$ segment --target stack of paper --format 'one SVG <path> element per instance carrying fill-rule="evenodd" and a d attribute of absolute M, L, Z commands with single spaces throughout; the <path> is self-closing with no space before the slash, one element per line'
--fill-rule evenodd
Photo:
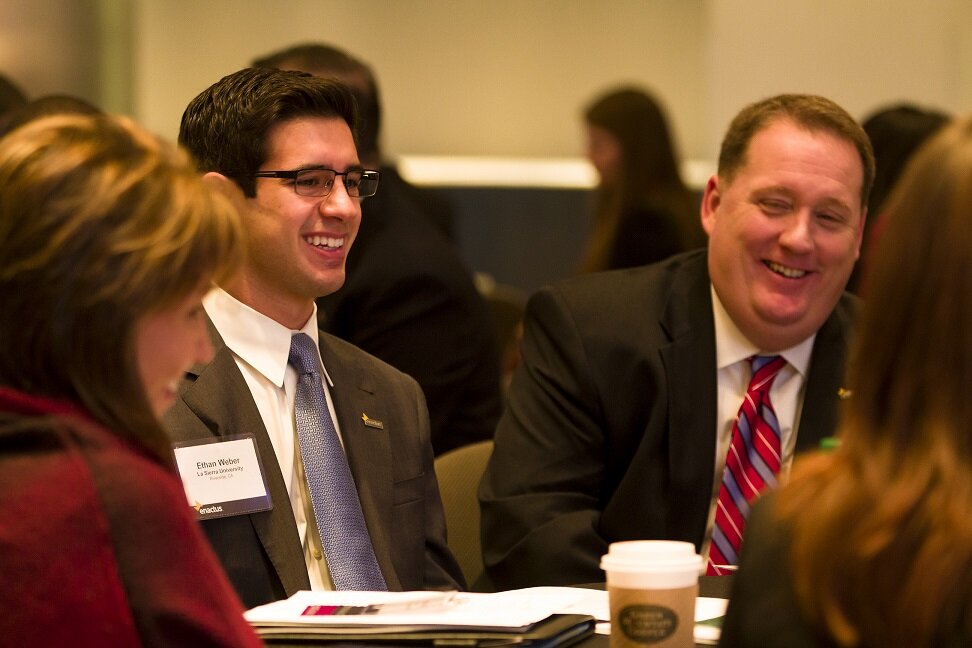
<path fill-rule="evenodd" d="M 597 633 L 608 634 L 610 630 L 608 593 L 602 590 L 565 587 L 535 587 L 489 594 L 449 592 L 299 592 L 288 599 L 254 608 L 246 612 L 245 617 L 268 644 L 277 639 L 314 638 L 319 641 L 364 639 L 370 642 L 423 643 L 475 645 L 502 637 L 517 636 L 516 643 L 522 646 L 561 646 L 583 638 L 592 632 L 597 620 Z M 719 637 L 719 626 L 727 604 L 725 599 L 697 598 L 694 635 L 696 643 L 716 645 Z"/>
<path fill-rule="evenodd" d="M 590 595 L 590 591 L 570 588 L 530 588 L 492 594 L 445 592 L 299 592 L 288 599 L 254 608 L 246 612 L 245 617 L 265 641 L 313 637 L 317 640 L 347 641 L 355 638 L 373 642 L 416 643 L 470 645 L 515 636 L 519 645 L 547 646 L 566 645 L 593 633 L 594 617 L 573 612 L 575 606 Z"/>

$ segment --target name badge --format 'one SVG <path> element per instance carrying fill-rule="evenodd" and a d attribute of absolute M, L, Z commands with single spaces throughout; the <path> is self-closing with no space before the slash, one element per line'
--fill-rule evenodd
<path fill-rule="evenodd" d="M 173 448 L 177 468 L 180 474 L 189 504 L 196 512 L 200 520 L 252 513 L 272 509 L 272 502 L 267 488 L 265 476 L 253 434 L 248 434 L 174 443 Z"/>

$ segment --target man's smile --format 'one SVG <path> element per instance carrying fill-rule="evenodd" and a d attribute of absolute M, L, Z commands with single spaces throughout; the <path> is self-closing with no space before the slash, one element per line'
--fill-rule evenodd
<path fill-rule="evenodd" d="M 809 273 L 807 271 L 789 267 L 772 261 L 764 260 L 764 265 L 776 274 L 792 279 L 801 278 Z"/>
<path fill-rule="evenodd" d="M 331 237 L 315 235 L 303 237 L 304 241 L 313 246 L 326 249 L 338 249 L 344 246 L 345 241 L 345 237 Z"/>

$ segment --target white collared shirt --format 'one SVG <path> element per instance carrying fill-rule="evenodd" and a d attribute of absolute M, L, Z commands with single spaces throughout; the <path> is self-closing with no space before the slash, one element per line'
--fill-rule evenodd
<path fill-rule="evenodd" d="M 732 428 L 751 379 L 751 367 L 748 357 L 755 355 L 767 355 L 748 340 L 734 323 L 710 284 L 715 328 L 717 380 L 717 419 L 714 476 L 709 513 L 702 553 L 707 559 L 709 543 L 714 522 L 716 505 L 732 434 Z M 787 361 L 774 380 L 769 395 L 781 429 L 781 477 L 787 474 L 791 466 L 795 448 L 800 414 L 802 410 L 807 374 L 815 338 L 815 334 L 798 344 L 773 355 L 781 355 Z"/>
<path fill-rule="evenodd" d="M 267 431 L 290 499 L 312 589 L 317 590 L 333 589 L 319 537 L 297 445 L 294 408 L 297 373 L 288 363 L 292 335 L 301 332 L 306 334 L 319 346 L 316 305 L 308 320 L 299 331 L 291 330 L 239 301 L 220 288 L 216 288 L 203 299 L 204 308 L 233 356 L 249 388 Z M 324 391 L 335 427 L 340 438 L 340 427 L 333 414 L 334 408 L 329 389 L 333 383 L 321 363 Z"/>

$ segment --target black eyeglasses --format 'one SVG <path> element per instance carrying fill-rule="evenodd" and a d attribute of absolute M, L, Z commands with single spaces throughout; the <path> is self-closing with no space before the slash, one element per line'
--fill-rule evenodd
<path fill-rule="evenodd" d="M 329 195 L 334 185 L 337 176 L 343 176 L 343 181 L 346 191 L 351 197 L 362 198 L 373 196 L 377 191 L 380 172 L 372 170 L 351 170 L 344 172 L 338 172 L 332 169 L 322 168 L 310 168 L 287 171 L 261 171 L 250 174 L 242 174 L 252 177 L 281 178 L 294 180 L 293 185 L 295 191 L 298 195 L 314 197 L 323 197 Z"/>

